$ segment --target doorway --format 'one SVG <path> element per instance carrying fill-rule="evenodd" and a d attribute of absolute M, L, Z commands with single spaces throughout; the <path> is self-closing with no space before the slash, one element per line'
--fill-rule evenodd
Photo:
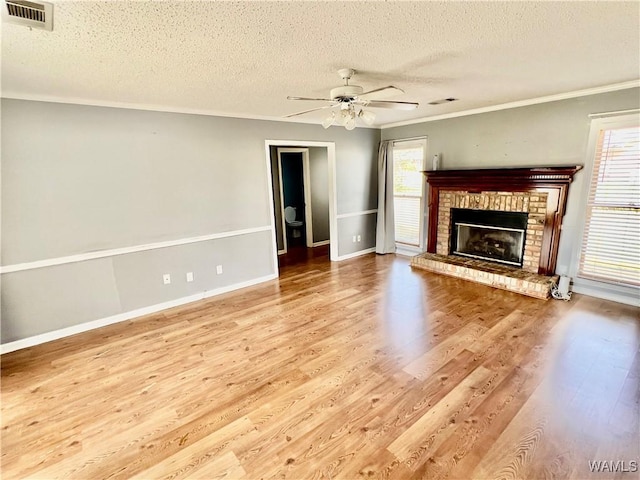
<path fill-rule="evenodd" d="M 337 228 L 335 188 L 335 146 L 333 142 L 329 142 L 266 140 L 265 144 L 268 169 L 269 191 L 271 200 L 274 261 L 274 267 L 278 269 L 279 259 L 284 257 L 285 252 L 291 253 L 292 247 L 307 251 L 306 255 L 314 255 L 322 250 L 332 260 L 337 260 Z M 295 207 L 295 217 L 290 210 L 288 226 L 285 211 L 286 207 Z"/>
<path fill-rule="evenodd" d="M 310 248 L 314 245 L 311 192 L 309 148 L 296 148 L 278 147 L 277 151 L 280 197 L 282 249 L 278 250 L 278 254 L 286 254 L 290 247 L 303 246 Z"/>

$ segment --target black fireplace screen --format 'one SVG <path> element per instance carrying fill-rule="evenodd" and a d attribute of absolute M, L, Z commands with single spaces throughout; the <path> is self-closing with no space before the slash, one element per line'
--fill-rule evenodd
<path fill-rule="evenodd" d="M 519 212 L 509 212 L 463 209 L 452 209 L 451 214 L 452 221 L 451 236 L 451 254 L 486 260 L 521 267 L 523 260 L 525 237 L 528 214 Z"/>

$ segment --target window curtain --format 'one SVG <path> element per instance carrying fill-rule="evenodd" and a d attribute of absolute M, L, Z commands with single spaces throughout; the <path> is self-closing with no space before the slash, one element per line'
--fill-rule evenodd
<path fill-rule="evenodd" d="M 395 243 L 394 210 L 394 202 L 392 150 L 392 141 L 384 141 L 380 143 L 378 155 L 378 200 L 377 217 L 376 240 L 376 253 L 381 254 L 394 253 L 396 248 Z"/>

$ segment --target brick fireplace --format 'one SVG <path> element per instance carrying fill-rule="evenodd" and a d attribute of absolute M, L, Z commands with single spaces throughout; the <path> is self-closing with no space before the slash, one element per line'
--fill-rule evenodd
<path fill-rule="evenodd" d="M 545 214 L 548 194 L 542 192 L 534 194 L 530 192 L 493 192 L 487 191 L 476 193 L 472 193 L 468 191 L 441 191 L 438 213 L 438 224 L 436 248 L 436 253 L 446 256 L 450 254 L 451 240 L 451 208 L 501 212 L 520 212 L 528 214 L 525 237 L 522 269 L 537 274 L 542 250 L 542 240 L 544 232 Z"/>
<path fill-rule="evenodd" d="M 549 298 L 551 284 L 558 280 L 553 275 L 555 271 L 562 218 L 564 214 L 569 185 L 575 173 L 582 166 L 532 168 L 434 171 L 424 172 L 430 185 L 429 206 L 429 230 L 427 252 L 412 259 L 412 266 L 450 275 L 539 298 Z M 508 218 L 515 217 L 526 218 L 524 224 L 516 228 L 496 226 L 496 231 L 503 230 L 502 234 L 487 233 L 482 242 L 473 240 L 471 249 L 464 251 L 452 251 L 452 233 L 459 236 L 452 220 L 452 213 L 463 217 L 461 224 L 475 230 L 476 237 L 480 238 L 490 223 L 486 219 L 491 215 Z M 518 249 L 512 245 L 519 238 L 510 231 L 522 232 L 522 245 L 521 256 L 518 261 L 500 260 L 498 254 L 508 248 L 513 252 Z M 474 211 L 481 212 L 479 224 L 469 223 Z M 476 248 L 481 243 L 484 248 Z"/>

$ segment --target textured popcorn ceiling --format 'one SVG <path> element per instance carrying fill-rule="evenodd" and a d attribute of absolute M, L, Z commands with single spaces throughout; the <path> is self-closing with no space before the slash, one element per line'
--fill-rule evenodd
<path fill-rule="evenodd" d="M 54 31 L 48 32 L 2 23 L 2 96 L 100 104 L 116 104 L 182 111 L 190 110 L 236 116 L 274 118 L 321 105 L 312 102 L 288 101 L 286 95 L 326 97 L 331 88 L 342 84 L 336 70 L 349 66 L 359 72 L 352 82 L 368 89 L 394 84 L 407 92 L 392 99 L 421 102 L 416 112 L 375 109 L 379 125 L 637 80 L 640 75 L 640 2 L 417 2 L 413 3 L 347 2 L 226 2 L 54 1 Z M 298 117 L 298 121 L 321 122 L 327 111 Z M 460 98 L 459 102 L 431 107 L 428 102 L 447 97 Z"/>

